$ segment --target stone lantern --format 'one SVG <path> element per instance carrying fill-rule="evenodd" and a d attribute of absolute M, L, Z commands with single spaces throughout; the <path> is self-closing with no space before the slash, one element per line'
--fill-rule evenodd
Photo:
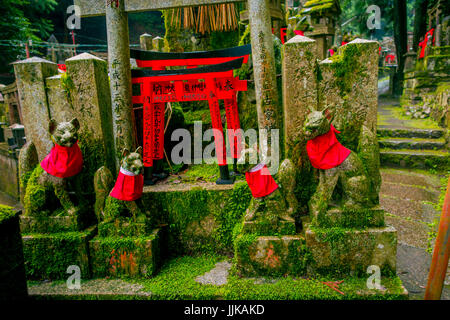
<path fill-rule="evenodd" d="M 339 16 L 341 12 L 339 1 L 335 0 L 310 0 L 305 3 L 302 10 L 300 11 L 300 15 L 305 17 L 309 16 L 310 26 L 308 30 L 305 30 L 305 36 L 316 40 L 316 45 L 318 58 L 322 60 L 327 57 L 327 50 L 331 47 L 335 33 L 335 28 Z"/>

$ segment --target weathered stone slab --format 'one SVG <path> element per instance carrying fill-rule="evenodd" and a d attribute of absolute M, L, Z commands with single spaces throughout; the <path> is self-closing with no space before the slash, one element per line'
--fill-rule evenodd
<path fill-rule="evenodd" d="M 107 222 L 103 221 L 98 226 L 98 233 L 100 237 L 119 237 L 123 236 L 127 237 L 132 236 L 145 236 L 148 232 L 148 228 L 145 223 L 135 223 L 125 219 L 117 219 L 111 222 Z"/>
<path fill-rule="evenodd" d="M 305 241 L 303 237 L 299 235 L 275 236 L 263 236 L 259 237 L 254 234 L 240 234 L 235 241 L 235 250 L 236 266 L 239 273 L 244 276 L 279 276 L 287 274 L 296 275 L 304 274 L 306 270 L 304 257 Z"/>
<path fill-rule="evenodd" d="M 265 224 L 260 221 L 244 221 L 242 229 L 242 232 L 247 233 L 255 233 L 261 235 L 273 234 L 290 235 L 295 235 L 296 231 L 295 223 L 290 221 L 277 221 L 277 225 L 273 225 L 270 220 L 267 220 Z"/>
<path fill-rule="evenodd" d="M 301 161 L 309 161 L 300 155 L 305 153 L 306 139 L 301 129 L 307 114 L 310 112 L 310 108 L 316 108 L 317 102 L 316 60 L 315 53 L 315 41 L 307 37 L 297 35 L 284 44 L 283 49 L 282 74 L 283 72 L 283 94 L 284 116 L 284 124 L 285 146 L 286 156 L 291 159 L 296 166 L 301 166 Z"/>
<path fill-rule="evenodd" d="M 89 245 L 93 277 L 103 277 L 107 276 L 116 277 L 124 276 L 135 277 L 150 277 L 155 274 L 160 265 L 161 256 L 161 243 L 162 229 L 155 229 L 150 235 L 138 237 L 97 237 L 90 241 Z"/>
<path fill-rule="evenodd" d="M 384 227 L 384 210 L 378 206 L 374 208 L 371 208 L 354 210 L 335 208 L 329 210 L 318 215 L 316 220 L 319 227 L 326 228 L 336 227 L 349 228 L 379 227 Z"/>
<path fill-rule="evenodd" d="M 362 126 L 365 125 L 371 132 L 376 133 L 378 94 L 378 50 L 379 46 L 378 42 L 361 39 L 356 39 L 351 42 L 339 48 L 338 52 L 330 58 L 323 61 L 319 64 L 320 74 L 320 79 L 318 89 L 318 109 L 321 110 L 328 106 L 330 112 L 335 115 L 333 122 L 336 128 L 341 131 L 340 140 L 347 148 L 356 151 Z"/>
<path fill-rule="evenodd" d="M 57 64 L 37 57 L 33 57 L 28 59 L 20 61 L 14 63 L 14 67 L 17 85 L 22 108 L 23 119 L 27 141 L 32 141 L 35 145 L 38 154 L 39 162 L 46 156 L 53 146 L 50 137 L 47 124 L 50 117 L 48 109 L 49 107 L 47 99 L 45 79 L 58 73 L 58 69 Z"/>
<path fill-rule="evenodd" d="M 75 231 L 79 230 L 77 222 L 76 217 L 68 216 L 55 216 L 43 217 L 23 216 L 23 214 L 20 218 L 20 225 L 22 233 L 49 233 L 56 232 Z"/>
<path fill-rule="evenodd" d="M 69 275 L 66 272 L 68 267 L 72 265 L 79 266 L 81 273 L 81 279 L 90 278 L 88 242 L 95 235 L 96 227 L 92 227 L 82 232 L 64 232 L 48 234 L 43 233 L 23 234 L 22 237 L 24 250 L 25 266 L 28 279 L 38 280 L 53 279 L 67 279 Z"/>
<path fill-rule="evenodd" d="M 386 276 L 395 275 L 396 267 L 397 232 L 393 226 L 388 226 L 383 228 L 354 229 L 334 228 L 309 228 L 306 231 L 306 246 L 311 253 L 313 262 L 308 265 L 308 273 L 317 274 L 341 274 L 359 275 L 366 274 L 367 268 L 372 265 L 379 266 L 382 276 Z"/>
<path fill-rule="evenodd" d="M 152 50 L 153 46 L 152 41 L 152 36 L 149 34 L 145 33 L 140 36 L 140 47 L 142 50 L 146 50 L 148 51 Z"/>
<path fill-rule="evenodd" d="M 107 62 L 88 53 L 84 53 L 66 60 L 67 68 L 67 77 L 63 79 L 62 84 L 70 104 L 69 112 L 79 120 L 81 126 L 79 131 L 82 140 L 86 140 L 88 147 L 92 149 L 92 153 L 101 153 L 105 163 L 110 170 L 114 172 L 115 163 L 114 140 L 112 122 L 111 96 L 108 78 Z M 58 118 L 59 110 L 53 109 L 52 116 Z M 71 118 L 63 120 L 68 122 Z M 94 171 L 99 168 L 92 168 Z"/>

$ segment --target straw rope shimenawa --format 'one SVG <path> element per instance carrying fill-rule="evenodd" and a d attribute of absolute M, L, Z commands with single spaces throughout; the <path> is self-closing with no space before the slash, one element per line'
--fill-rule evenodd
<path fill-rule="evenodd" d="M 231 4 L 222 4 L 193 7 L 179 8 L 171 9 L 171 19 L 170 26 L 180 29 L 182 25 L 184 29 L 193 29 L 197 32 L 202 34 L 209 33 L 216 31 L 232 31 L 238 29 L 238 14 L 235 6 L 232 2 Z"/>

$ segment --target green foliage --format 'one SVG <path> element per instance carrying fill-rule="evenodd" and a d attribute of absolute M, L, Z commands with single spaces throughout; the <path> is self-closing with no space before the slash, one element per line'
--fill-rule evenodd
<path fill-rule="evenodd" d="M 15 215 L 13 208 L 5 205 L 0 204 L 0 224 L 4 221 L 8 220 L 9 219 Z"/>
<path fill-rule="evenodd" d="M 16 60 L 25 58 L 25 47 L 17 44 L 24 43 L 29 40 L 37 41 L 48 38 L 53 28 L 52 22 L 47 18 L 49 13 L 53 11 L 57 5 L 56 0 L 2 0 L 2 13 L 0 16 L 0 49 L 2 54 L 0 56 L 0 72 L 12 72 L 12 67 L 10 63 Z"/>
<path fill-rule="evenodd" d="M 25 191 L 24 201 L 25 215 L 39 215 L 43 216 L 50 213 L 40 209 L 44 206 L 46 197 L 50 191 L 39 183 L 39 178 L 44 171 L 39 164 L 32 172 L 27 184 L 26 193 Z"/>

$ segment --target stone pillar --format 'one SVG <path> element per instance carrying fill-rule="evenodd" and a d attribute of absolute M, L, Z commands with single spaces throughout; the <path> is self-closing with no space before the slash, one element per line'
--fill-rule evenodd
<path fill-rule="evenodd" d="M 115 164 L 114 143 L 114 139 L 112 123 L 111 97 L 108 81 L 107 62 L 86 52 L 66 60 L 67 68 L 67 73 L 71 87 L 71 100 L 73 116 L 77 117 L 80 123 L 80 135 L 83 135 L 84 139 L 90 140 L 88 143 L 98 148 L 100 144 L 104 157 L 105 164 L 114 174 Z"/>
<path fill-rule="evenodd" d="M 359 133 L 363 124 L 372 132 L 376 133 L 377 110 L 378 98 L 378 52 L 379 44 L 375 41 L 360 39 L 356 39 L 344 46 L 340 47 L 337 53 L 331 58 L 323 61 L 319 64 L 320 73 L 322 79 L 319 83 L 318 93 L 319 111 L 329 106 L 329 110 L 335 115 L 334 122 L 337 129 L 342 131 L 340 136 L 345 146 L 355 151 L 358 145 Z"/>
<path fill-rule="evenodd" d="M 152 43 L 153 41 L 153 50 L 158 52 L 162 52 L 164 47 L 164 39 L 158 36 L 154 38 L 153 37 Z"/>
<path fill-rule="evenodd" d="M 116 152 L 116 164 L 118 167 L 123 148 L 134 150 L 135 144 L 135 131 L 134 116 L 132 110 L 131 94 L 132 96 L 131 83 L 130 52 L 129 43 L 128 19 L 125 10 L 124 0 L 111 1 L 105 0 L 108 49 L 108 59 L 112 107 L 113 129 L 115 140 L 114 148 Z"/>
<path fill-rule="evenodd" d="M 15 76 L 22 108 L 23 120 L 27 141 L 33 141 L 37 151 L 40 162 L 50 151 L 53 145 L 48 132 L 49 111 L 49 107 L 47 99 L 45 79 L 58 73 L 57 64 L 37 57 L 34 57 L 14 63 Z"/>
<path fill-rule="evenodd" d="M 286 157 L 291 159 L 297 167 L 302 167 L 302 158 L 301 156 L 304 152 L 306 141 L 301 129 L 306 116 L 310 111 L 309 107 L 317 108 L 317 92 L 316 69 L 316 42 L 308 37 L 297 35 L 284 44 L 283 49 L 282 74 L 283 82 L 284 127 Z"/>
<path fill-rule="evenodd" d="M 142 50 L 146 50 L 148 51 L 152 50 L 153 47 L 152 42 L 152 36 L 146 33 L 145 33 L 140 36 L 140 47 Z"/>
<path fill-rule="evenodd" d="M 266 129 L 270 135 L 270 129 L 281 129 L 281 121 L 278 90 L 277 91 L 276 73 L 270 15 L 269 9 L 268 0 L 248 0 L 248 7 L 251 34 L 252 56 L 257 105 L 258 123 L 259 129 Z M 271 142 L 269 138 L 268 145 L 270 151 Z"/>

